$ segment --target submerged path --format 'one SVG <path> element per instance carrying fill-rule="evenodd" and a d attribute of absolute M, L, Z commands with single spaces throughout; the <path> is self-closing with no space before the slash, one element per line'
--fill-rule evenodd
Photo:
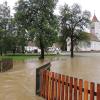
<path fill-rule="evenodd" d="M 23 67 L 21 69 L 20 67 L 22 67 L 17 65 L 19 67 L 20 68 L 17 68 L 15 67 L 16 65 L 14 66 L 14 69 L 9 71 L 9 72 L 0 73 L 0 100 L 41 100 L 43 99 L 35 95 L 35 73 L 36 69 L 35 65 L 37 65 L 39 67 L 40 64 L 41 66 L 41 63 L 36 64 L 32 66 L 32 65 L 31 65 L 26 62 L 25 64 L 27 64 L 27 66 L 26 68 L 23 63 Z M 19 62 L 14 62 L 17 63 Z"/>
<path fill-rule="evenodd" d="M 35 93 L 35 77 L 34 70 L 27 72 L 26 70 L 22 70 L 20 71 L 5 73 L 0 74 L 0 100 L 42 100 L 42 99 L 36 96 Z"/>

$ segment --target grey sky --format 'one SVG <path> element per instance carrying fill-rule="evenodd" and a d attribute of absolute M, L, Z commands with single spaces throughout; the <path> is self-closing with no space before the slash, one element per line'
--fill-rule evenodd
<path fill-rule="evenodd" d="M 57 9 L 58 9 L 60 5 L 64 5 L 64 3 L 66 3 L 70 5 L 74 4 L 72 3 L 76 3 L 80 4 L 83 10 L 85 9 L 90 11 L 93 17 L 94 12 L 95 10 L 95 13 L 99 20 L 100 20 L 100 1 L 98 0 L 59 0 L 58 4 L 57 5 Z M 19 0 L 7 0 L 8 1 L 8 5 L 12 8 L 10 9 L 13 9 L 14 5 L 15 2 Z M 0 0 L 0 3 L 4 2 L 5 0 Z M 58 14 L 58 10 L 56 10 L 57 15 Z M 13 12 L 13 11 L 12 10 L 12 12 Z"/>

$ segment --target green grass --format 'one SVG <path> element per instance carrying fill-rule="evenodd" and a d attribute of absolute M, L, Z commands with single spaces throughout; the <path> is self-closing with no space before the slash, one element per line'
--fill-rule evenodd
<path fill-rule="evenodd" d="M 3 56 L 0 56 L 0 60 L 3 58 L 10 58 L 14 60 L 22 60 L 28 59 L 32 58 L 30 59 L 34 58 L 38 58 L 38 56 L 32 55 L 7 55 Z"/>
<path fill-rule="evenodd" d="M 6 55 L 0 56 L 0 60 L 3 58 L 10 58 L 14 60 L 23 60 L 27 59 L 38 58 L 40 56 L 37 54 L 8 54 Z M 55 54 L 45 54 L 45 57 L 56 56 L 58 55 Z"/>
<path fill-rule="evenodd" d="M 1 57 L 0 55 L 0 59 L 5 58 L 10 58 L 14 60 L 23 60 L 31 58 L 36 58 L 36 56 L 3 56 Z"/>

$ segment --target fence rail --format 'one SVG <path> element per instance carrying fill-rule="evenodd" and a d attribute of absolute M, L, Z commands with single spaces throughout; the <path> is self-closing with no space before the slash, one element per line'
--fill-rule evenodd
<path fill-rule="evenodd" d="M 44 97 L 47 100 L 100 100 L 100 84 L 96 84 L 93 82 L 84 81 L 81 79 L 79 79 L 67 76 L 52 72 L 45 70 L 46 71 L 42 71 L 40 77 L 40 96 Z M 96 91 L 95 89 L 96 87 Z"/>

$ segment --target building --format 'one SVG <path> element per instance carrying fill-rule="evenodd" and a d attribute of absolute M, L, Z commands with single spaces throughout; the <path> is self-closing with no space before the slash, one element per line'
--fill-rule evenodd
<path fill-rule="evenodd" d="M 100 22 L 97 18 L 95 14 L 94 15 L 92 19 L 92 22 L 90 26 L 90 30 L 91 38 L 91 43 L 90 50 L 99 51 L 100 51 Z"/>
<path fill-rule="evenodd" d="M 79 51 L 100 51 L 100 42 L 99 38 L 95 35 L 90 33 L 88 33 L 90 36 L 90 43 L 83 43 L 85 42 L 80 43 L 79 47 Z"/>
<path fill-rule="evenodd" d="M 81 43 L 73 49 L 76 51 L 100 51 L 100 22 L 97 18 L 95 14 L 94 15 L 91 22 L 90 26 L 90 30 L 89 28 L 90 32 L 88 33 L 90 37 L 90 43 L 81 42 Z M 70 46 L 71 43 L 69 42 L 71 42 L 69 37 L 66 41 L 67 41 L 67 49 L 69 52 L 71 47 Z"/>
<path fill-rule="evenodd" d="M 28 53 L 40 53 L 41 51 L 35 44 L 35 42 L 29 41 L 27 46 L 25 46 L 25 52 Z"/>
<path fill-rule="evenodd" d="M 95 14 L 94 14 L 90 28 L 90 33 L 95 34 L 93 35 L 98 36 L 96 37 L 100 39 L 100 22 L 97 18 Z"/>

